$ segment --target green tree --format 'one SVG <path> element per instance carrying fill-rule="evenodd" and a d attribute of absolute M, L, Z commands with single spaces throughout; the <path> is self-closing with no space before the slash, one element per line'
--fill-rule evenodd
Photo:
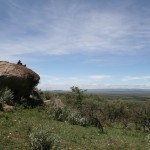
<path fill-rule="evenodd" d="M 73 86 L 72 88 L 71 86 L 72 93 L 74 93 L 76 97 L 76 103 L 78 106 L 78 108 L 82 108 L 83 100 L 84 97 L 84 93 L 86 90 L 79 89 L 79 87 Z"/>

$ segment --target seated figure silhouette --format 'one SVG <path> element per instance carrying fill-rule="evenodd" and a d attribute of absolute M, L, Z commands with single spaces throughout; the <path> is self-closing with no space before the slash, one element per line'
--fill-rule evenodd
<path fill-rule="evenodd" d="M 19 65 L 22 65 L 21 61 L 20 60 L 16 63 Z"/>
<path fill-rule="evenodd" d="M 26 67 L 26 63 L 24 66 L 20 60 L 16 63 L 19 65 L 23 65 L 22 66 Z"/>

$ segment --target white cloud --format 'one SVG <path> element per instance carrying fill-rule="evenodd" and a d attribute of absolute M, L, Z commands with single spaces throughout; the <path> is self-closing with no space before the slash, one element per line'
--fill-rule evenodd
<path fill-rule="evenodd" d="M 109 78 L 113 78 L 112 77 L 111 75 L 96 75 L 76 77 L 75 76 L 65 77 L 55 76 L 41 75 L 41 79 L 42 79 L 38 87 L 39 88 L 43 90 L 68 90 L 73 86 L 77 86 L 81 88 L 82 89 L 150 89 L 150 85 L 149 83 L 145 84 L 128 84 L 123 84 L 123 82 L 121 82 L 118 84 L 113 84 L 112 82 L 108 81 Z M 139 80 L 150 79 L 150 76 L 136 77 L 126 76 L 123 81 L 135 80 Z"/>
<path fill-rule="evenodd" d="M 125 76 L 123 79 L 123 81 L 136 80 L 143 80 L 150 79 L 150 76 Z"/>
<path fill-rule="evenodd" d="M 120 85 L 110 84 L 106 84 L 90 83 L 80 83 L 76 84 L 66 83 L 67 84 L 61 83 L 41 83 L 43 84 L 39 84 L 38 87 L 39 89 L 46 90 L 70 90 L 70 87 L 75 86 L 77 86 L 82 89 L 150 89 L 150 84 L 148 85 L 123 85 L 124 84 Z"/>
<path fill-rule="evenodd" d="M 41 80 L 39 86 L 39 88 L 46 90 L 47 89 L 68 89 L 73 86 L 78 86 L 82 88 L 87 88 L 85 87 L 91 88 L 95 88 L 103 84 L 100 82 L 104 81 L 106 81 L 104 80 L 112 77 L 109 75 L 102 75 L 80 76 L 76 77 L 74 76 L 68 77 L 52 76 L 45 75 L 41 75 Z"/>
<path fill-rule="evenodd" d="M 8 23 L 5 22 L 0 24 L 4 28 L 1 28 L 0 33 L 0 48 L 1 52 L 9 57 L 15 55 L 20 55 L 26 53 L 32 52 L 36 53 L 40 52 L 45 53 L 51 55 L 60 55 L 78 53 L 86 53 L 103 52 L 119 54 L 131 54 L 143 50 L 144 47 L 149 46 L 149 37 L 150 29 L 149 25 L 150 21 L 146 18 L 142 18 L 143 26 L 138 25 L 139 23 L 137 18 L 137 21 L 134 17 L 134 22 L 131 21 L 133 16 L 129 16 L 125 13 L 115 13 L 107 11 L 108 12 L 103 11 L 103 12 L 88 8 L 90 6 L 83 6 L 78 4 L 70 6 L 71 7 L 64 10 L 65 6 L 57 6 L 55 2 L 46 4 L 39 7 L 40 6 L 31 8 L 22 6 L 18 2 L 20 1 L 10 1 L 9 6 L 7 9 L 9 16 Z M 87 8 L 91 10 L 90 12 L 85 11 Z"/>
<path fill-rule="evenodd" d="M 88 77 L 95 80 L 100 80 L 107 79 L 113 77 L 110 75 L 93 75 L 91 76 Z"/>

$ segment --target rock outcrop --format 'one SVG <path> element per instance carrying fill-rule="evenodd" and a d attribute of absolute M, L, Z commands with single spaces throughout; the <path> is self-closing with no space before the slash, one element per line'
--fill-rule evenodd
<path fill-rule="evenodd" d="M 44 100 L 44 102 L 43 102 L 45 106 L 49 106 L 49 105 L 62 108 L 65 106 L 63 102 L 62 103 L 61 99 L 53 98 L 55 99 L 48 100 Z"/>
<path fill-rule="evenodd" d="M 22 97 L 28 97 L 31 93 L 34 87 L 39 83 L 40 77 L 39 75 L 30 69 L 22 65 L 18 64 L 11 63 L 3 61 L 0 61 L 0 90 L 6 88 L 11 89 L 13 92 L 16 99 L 20 99 Z"/>

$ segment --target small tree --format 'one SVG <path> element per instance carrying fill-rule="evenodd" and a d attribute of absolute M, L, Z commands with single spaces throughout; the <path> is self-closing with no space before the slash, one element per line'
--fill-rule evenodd
<path fill-rule="evenodd" d="M 78 108 L 82 108 L 83 100 L 84 95 L 83 94 L 86 90 L 79 89 L 79 87 L 78 87 L 72 86 L 74 87 L 71 87 L 72 92 L 75 94 L 76 98 L 76 103 L 78 106 Z"/>

